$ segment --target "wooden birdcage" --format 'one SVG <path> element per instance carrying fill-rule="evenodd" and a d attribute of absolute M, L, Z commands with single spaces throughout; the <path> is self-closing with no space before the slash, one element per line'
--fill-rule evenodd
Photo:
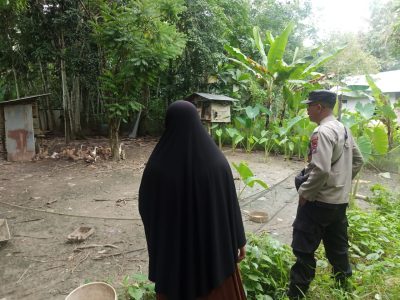
<path fill-rule="evenodd" d="M 222 95 L 209 94 L 205 93 L 195 93 L 184 99 L 194 104 L 198 111 L 200 117 L 203 122 L 208 123 L 231 123 L 231 106 L 235 99 Z"/>

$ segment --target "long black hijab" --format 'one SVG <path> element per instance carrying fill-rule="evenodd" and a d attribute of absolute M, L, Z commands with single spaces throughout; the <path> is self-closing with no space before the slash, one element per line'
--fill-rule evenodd
<path fill-rule="evenodd" d="M 149 279 L 156 284 L 156 292 L 166 295 L 168 300 L 190 300 L 206 295 L 234 272 L 238 254 L 238 249 L 246 244 L 243 225 L 232 174 L 229 164 L 202 125 L 194 105 L 185 101 L 176 101 L 168 107 L 166 118 L 166 129 L 150 157 L 143 174 L 139 194 L 139 209 L 143 222 L 147 241 L 149 257 Z"/>

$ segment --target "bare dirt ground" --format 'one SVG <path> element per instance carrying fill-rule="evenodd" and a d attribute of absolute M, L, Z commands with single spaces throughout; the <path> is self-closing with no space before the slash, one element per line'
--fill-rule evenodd
<path fill-rule="evenodd" d="M 80 160 L 76 162 L 65 160 L 47 159 L 34 162 L 10 163 L 0 159 L 0 218 L 6 218 L 13 238 L 6 243 L 0 244 L 0 299 L 14 300 L 27 299 L 63 299 L 75 288 L 88 281 L 105 281 L 110 283 L 119 291 L 123 290 L 121 284 L 124 275 L 147 272 L 147 254 L 145 238 L 137 207 L 137 194 L 143 169 L 156 141 L 151 139 L 125 141 L 127 159 L 118 163 L 100 160 L 90 165 Z M 256 176 L 267 182 L 271 188 L 267 192 L 257 188 L 244 190 L 240 202 L 247 231 L 267 231 L 283 242 L 290 243 L 291 233 L 291 224 L 295 216 L 297 196 L 292 184 L 294 173 L 301 169 L 305 163 L 291 160 L 286 161 L 281 157 L 269 157 L 266 161 L 262 153 L 247 154 L 239 150 L 234 153 L 225 148 L 224 152 L 230 162 L 247 161 Z M 368 186 L 378 182 L 387 185 L 393 190 L 399 191 L 399 176 L 392 174 L 390 179 L 383 178 L 375 172 L 364 171 L 360 194 L 368 195 Z M 67 236 L 79 226 L 89 226 L 95 228 L 95 233 L 82 243 L 67 243 Z M 268 213 L 269 219 L 267 223 L 262 224 L 250 222 L 246 214 L 254 210 L 262 210 Z M 106 139 L 96 139 L 86 142 L 92 145 L 106 144 Z M 238 191 L 243 185 L 237 180 Z"/>

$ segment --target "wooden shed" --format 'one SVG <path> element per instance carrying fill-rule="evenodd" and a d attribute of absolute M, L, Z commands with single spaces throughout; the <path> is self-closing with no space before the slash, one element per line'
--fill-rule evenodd
<path fill-rule="evenodd" d="M 49 94 L 30 96 L 17 99 L 0 102 L 0 149 L 3 153 L 7 153 L 7 160 L 12 161 L 22 161 L 31 160 L 35 154 L 35 137 L 41 134 L 37 100 L 41 97 Z"/>
<path fill-rule="evenodd" d="M 199 113 L 201 120 L 207 123 L 227 123 L 231 122 L 231 106 L 235 99 L 222 95 L 211 94 L 205 93 L 200 93 L 196 92 L 184 99 L 192 103 L 196 106 Z"/>

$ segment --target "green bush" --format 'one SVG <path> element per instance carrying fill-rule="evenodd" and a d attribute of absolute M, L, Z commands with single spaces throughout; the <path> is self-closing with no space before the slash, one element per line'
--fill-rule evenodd
<path fill-rule="evenodd" d="M 288 281 L 290 268 L 293 262 L 293 258 L 291 250 L 288 246 L 282 244 L 265 233 L 260 235 L 249 234 L 246 250 L 246 257 L 240 265 L 241 274 L 248 299 L 255 299 L 259 300 L 270 299 L 279 299 L 283 297 Z"/>
<path fill-rule="evenodd" d="M 155 285 L 147 279 L 147 275 L 141 274 L 135 274 L 131 275 L 126 275 L 122 283 L 124 289 L 123 294 L 119 296 L 119 299 L 134 300 L 151 300 L 156 299 L 155 289 Z"/>
<path fill-rule="evenodd" d="M 330 299 L 334 300 L 347 299 L 385 299 L 389 300 L 394 299 L 400 299 L 400 258 L 399 254 L 400 244 L 400 199 L 381 185 L 375 185 L 371 188 L 373 195 L 370 200 L 376 207 L 370 211 L 362 211 L 358 209 L 349 210 L 348 215 L 349 225 L 350 259 L 353 266 L 353 275 L 350 281 L 350 285 L 353 288 L 346 292 L 335 288 L 333 282 L 330 278 L 330 269 L 321 249 L 316 255 L 320 257 L 319 264 L 318 273 L 315 280 L 312 285 L 309 293 L 307 299 Z"/>

